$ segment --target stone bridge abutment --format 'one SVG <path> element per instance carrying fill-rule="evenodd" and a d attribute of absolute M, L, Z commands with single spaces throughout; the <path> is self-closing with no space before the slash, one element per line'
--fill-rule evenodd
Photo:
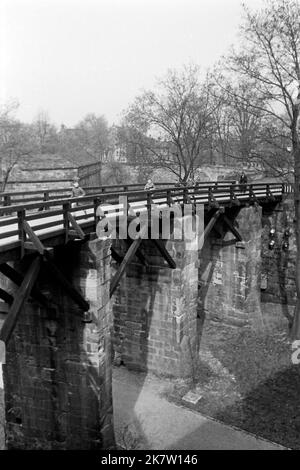
<path fill-rule="evenodd" d="M 6 363 L 3 367 L 5 397 L 6 441 L 8 449 L 94 449 L 109 448 L 114 446 L 112 403 L 111 353 L 112 313 L 109 295 L 110 273 L 110 242 L 95 239 L 84 242 L 72 242 L 65 246 L 54 249 L 53 260 L 72 284 L 90 304 L 91 322 L 83 323 L 83 312 L 70 297 L 57 279 L 49 276 L 46 266 L 43 267 L 35 287 L 48 299 L 47 306 L 32 300 L 27 302 L 21 313 L 12 335 L 7 345 Z M 25 270 L 30 257 L 25 257 L 22 263 L 14 263 L 14 268 L 20 272 Z M 16 288 L 11 283 L 11 293 Z"/>

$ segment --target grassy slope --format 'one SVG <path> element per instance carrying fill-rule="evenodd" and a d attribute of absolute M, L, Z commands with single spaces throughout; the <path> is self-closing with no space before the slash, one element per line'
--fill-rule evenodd
<path fill-rule="evenodd" d="M 0 388 L 0 450 L 4 449 L 4 427 L 3 429 L 4 421 L 4 405 L 3 401 L 4 401 L 3 393 L 3 389 Z"/>
<path fill-rule="evenodd" d="M 299 435 L 300 429 L 300 403 L 299 399 L 300 381 L 300 365 L 292 365 L 291 360 L 291 346 L 285 334 L 272 332 L 262 334 L 251 332 L 237 331 L 233 337 L 227 338 L 225 330 L 221 341 L 220 330 L 217 339 L 214 331 L 208 332 L 211 337 L 209 351 L 203 346 L 197 371 L 196 382 L 196 387 L 200 390 L 202 397 L 196 408 L 200 412 L 224 422 L 241 428 L 260 436 L 288 447 L 300 449 Z M 192 385 L 179 381 L 168 394 L 169 398 L 178 402 Z"/>

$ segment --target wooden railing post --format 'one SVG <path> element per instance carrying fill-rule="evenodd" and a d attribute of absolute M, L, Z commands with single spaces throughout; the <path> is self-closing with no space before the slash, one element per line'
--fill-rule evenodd
<path fill-rule="evenodd" d="M 45 191 L 43 195 L 43 201 L 48 201 L 49 199 L 49 191 Z M 38 210 L 38 211 L 42 211 L 42 210 L 46 209 L 46 206 L 41 206 Z"/>
<path fill-rule="evenodd" d="M 147 206 L 148 216 L 150 216 L 151 212 L 151 208 L 152 200 L 151 193 L 149 192 L 147 192 Z"/>
<path fill-rule="evenodd" d="M 4 198 L 4 206 L 10 206 L 11 204 L 11 196 L 9 195 L 5 195 Z"/>
<path fill-rule="evenodd" d="M 167 190 L 167 205 L 170 207 L 172 203 L 171 192 L 170 190 Z"/>
<path fill-rule="evenodd" d="M 231 184 L 230 189 L 230 198 L 231 204 L 235 199 L 235 194 L 234 190 L 235 188 L 235 184 Z"/>
<path fill-rule="evenodd" d="M 188 189 L 185 187 L 183 190 L 183 202 L 185 205 L 188 201 Z"/>
<path fill-rule="evenodd" d="M 69 235 L 69 221 L 68 214 L 70 211 L 71 207 L 71 203 L 69 201 L 63 204 L 63 222 L 65 234 L 65 243 L 67 243 L 69 238 L 68 233 Z"/>
<path fill-rule="evenodd" d="M 212 204 L 213 202 L 213 192 L 211 187 L 208 187 L 208 200 L 209 204 Z"/>
<path fill-rule="evenodd" d="M 97 226 L 97 221 L 98 223 L 97 217 L 98 219 L 97 213 L 97 209 L 100 204 L 101 204 L 101 200 L 100 198 L 96 198 L 93 200 L 94 208 L 94 214 L 95 226 Z"/>
<path fill-rule="evenodd" d="M 49 196 L 49 191 L 45 191 L 44 194 L 43 200 L 45 201 L 49 201 L 50 197 Z"/>
<path fill-rule="evenodd" d="M 19 238 L 21 246 L 21 258 L 23 258 L 25 253 L 24 242 L 25 244 L 26 238 L 26 233 L 24 229 L 24 225 L 23 223 L 25 219 L 25 209 L 23 209 L 17 212 L 18 223 L 19 237 Z"/>

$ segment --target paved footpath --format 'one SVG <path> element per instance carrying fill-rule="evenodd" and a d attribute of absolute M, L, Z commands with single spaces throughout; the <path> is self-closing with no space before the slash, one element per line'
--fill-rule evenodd
<path fill-rule="evenodd" d="M 278 445 L 224 424 L 203 416 L 199 413 L 171 403 L 160 395 L 166 386 L 166 382 L 153 377 L 145 377 L 145 375 L 128 372 L 123 366 L 114 370 L 113 382 L 114 416 L 117 442 L 127 448 L 132 448 L 171 450 L 223 450 L 227 449 L 240 450 L 278 450 L 284 448 Z"/>

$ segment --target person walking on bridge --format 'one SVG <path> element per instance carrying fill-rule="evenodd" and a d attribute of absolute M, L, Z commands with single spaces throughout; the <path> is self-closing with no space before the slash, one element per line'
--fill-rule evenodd
<path fill-rule="evenodd" d="M 148 191 L 153 190 L 155 190 L 155 186 L 151 179 L 149 178 L 144 188 L 144 190 Z"/>
<path fill-rule="evenodd" d="M 83 197 L 87 194 L 86 193 L 83 188 L 79 185 L 78 181 L 76 181 L 72 184 L 71 193 L 71 198 L 76 198 Z M 72 207 L 77 206 L 79 206 L 78 200 L 77 202 L 72 204 Z M 85 215 L 87 216 L 87 212 L 84 210 Z"/>
<path fill-rule="evenodd" d="M 72 186 L 71 193 L 71 197 L 73 198 L 82 197 L 86 195 L 86 193 L 83 188 L 80 187 L 78 182 L 76 181 L 75 181 Z"/>
<path fill-rule="evenodd" d="M 239 181 L 240 186 L 240 190 L 243 192 L 247 192 L 246 191 L 248 180 L 246 174 L 245 175 L 244 170 L 241 174 Z"/>

